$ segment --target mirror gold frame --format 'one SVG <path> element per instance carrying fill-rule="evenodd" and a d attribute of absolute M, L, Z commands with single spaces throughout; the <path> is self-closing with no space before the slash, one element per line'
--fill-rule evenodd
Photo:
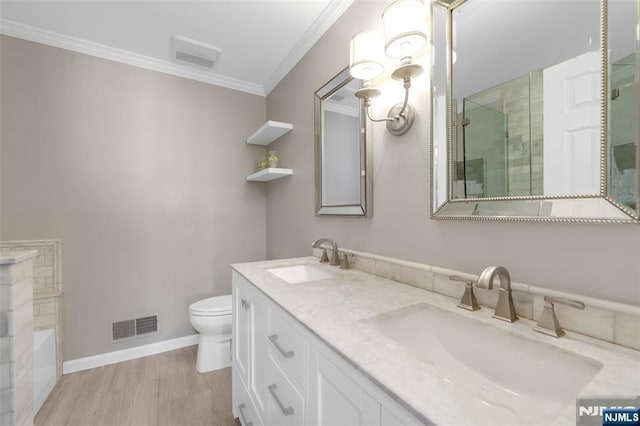
<path fill-rule="evenodd" d="M 455 0 L 450 2 L 439 0 L 434 0 L 431 7 L 443 9 L 446 14 L 446 153 L 447 196 L 440 206 L 436 206 L 437 177 L 434 171 L 436 160 L 434 145 L 434 128 L 437 124 L 434 118 L 434 66 L 432 60 L 430 81 L 431 111 L 430 142 L 430 180 L 431 184 L 430 215 L 433 220 L 494 220 L 587 223 L 640 223 L 640 215 L 636 212 L 607 195 L 608 181 L 609 69 L 607 50 L 608 36 L 608 0 L 600 0 L 600 50 L 601 70 L 600 93 L 601 98 L 600 113 L 600 172 L 599 193 L 586 195 L 522 196 L 454 199 L 453 194 L 454 173 L 452 115 L 453 92 L 452 85 L 453 62 L 452 45 L 453 11 L 464 3 L 477 0 Z M 565 211 L 576 211 L 576 203 L 584 204 L 586 211 L 589 205 L 597 205 L 601 212 L 606 210 L 606 214 L 594 215 L 549 215 L 547 207 L 553 206 Z M 640 163 L 638 158 L 640 155 L 636 139 L 636 172 Z M 638 189 L 640 182 L 636 182 L 636 201 L 638 197 Z M 431 35 L 433 41 L 434 32 L 432 24 Z"/>

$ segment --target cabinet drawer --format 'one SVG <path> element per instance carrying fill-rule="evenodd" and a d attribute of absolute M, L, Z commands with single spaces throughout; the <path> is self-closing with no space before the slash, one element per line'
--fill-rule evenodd
<path fill-rule="evenodd" d="M 304 424 L 304 402 L 302 397 L 297 391 L 290 381 L 286 378 L 274 361 L 270 359 L 267 363 L 267 409 L 266 424 L 269 426 L 300 426 Z"/>
<path fill-rule="evenodd" d="M 301 390 L 305 390 L 305 378 L 306 342 L 304 336 L 297 330 L 293 324 L 294 320 L 286 317 L 275 309 L 271 308 L 268 336 L 269 344 L 268 342 L 270 356 L 275 362 L 286 374 L 293 383 Z"/>
<path fill-rule="evenodd" d="M 233 397 L 233 412 L 240 420 L 242 426 L 262 426 L 262 423 L 243 383 L 238 373 L 234 368 L 233 373 L 233 389 L 232 393 Z"/>

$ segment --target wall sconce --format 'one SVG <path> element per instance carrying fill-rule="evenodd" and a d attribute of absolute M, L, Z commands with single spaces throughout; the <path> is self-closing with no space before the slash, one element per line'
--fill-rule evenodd
<path fill-rule="evenodd" d="M 363 87 L 354 94 L 359 98 L 364 100 L 365 109 L 369 119 L 374 122 L 386 122 L 388 131 L 394 135 L 403 135 L 411 128 L 415 120 L 414 110 L 408 102 L 411 79 L 421 74 L 424 70 L 420 65 L 412 63 L 412 56 L 419 52 L 427 44 L 427 9 L 422 0 L 396 0 L 384 9 L 382 14 L 384 37 L 377 31 L 364 31 L 356 34 L 352 37 L 350 47 L 350 74 L 355 78 L 363 80 Z M 384 72 L 382 49 L 389 58 L 400 59 L 400 66 L 393 71 L 391 77 L 396 80 L 403 80 L 405 91 L 404 102 L 398 103 L 390 109 L 386 118 L 378 119 L 372 118 L 370 114 L 371 99 L 380 95 L 381 91 L 373 87 L 372 80 Z"/>

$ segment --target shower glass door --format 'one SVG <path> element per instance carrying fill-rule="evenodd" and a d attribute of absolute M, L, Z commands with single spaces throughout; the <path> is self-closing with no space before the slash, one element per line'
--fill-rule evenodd
<path fill-rule="evenodd" d="M 640 113 L 636 95 L 638 88 L 635 75 L 637 68 L 635 63 L 635 55 L 631 55 L 612 65 L 611 72 L 611 90 L 609 134 L 609 195 L 616 201 L 637 212 L 637 205 L 638 179 L 636 165 L 637 148 L 636 141 L 639 123 L 638 118 Z"/>
<path fill-rule="evenodd" d="M 463 140 L 464 166 L 465 198 L 503 197 L 508 195 L 507 120 L 507 115 L 493 109 L 464 98 L 462 124 Z"/>

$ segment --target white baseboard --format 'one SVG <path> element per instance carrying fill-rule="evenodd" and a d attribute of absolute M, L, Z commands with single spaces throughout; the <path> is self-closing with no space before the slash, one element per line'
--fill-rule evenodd
<path fill-rule="evenodd" d="M 112 364 L 161 353 L 194 345 L 198 343 L 199 334 L 195 334 L 182 337 L 125 349 L 77 359 L 63 362 L 63 375 Z"/>

